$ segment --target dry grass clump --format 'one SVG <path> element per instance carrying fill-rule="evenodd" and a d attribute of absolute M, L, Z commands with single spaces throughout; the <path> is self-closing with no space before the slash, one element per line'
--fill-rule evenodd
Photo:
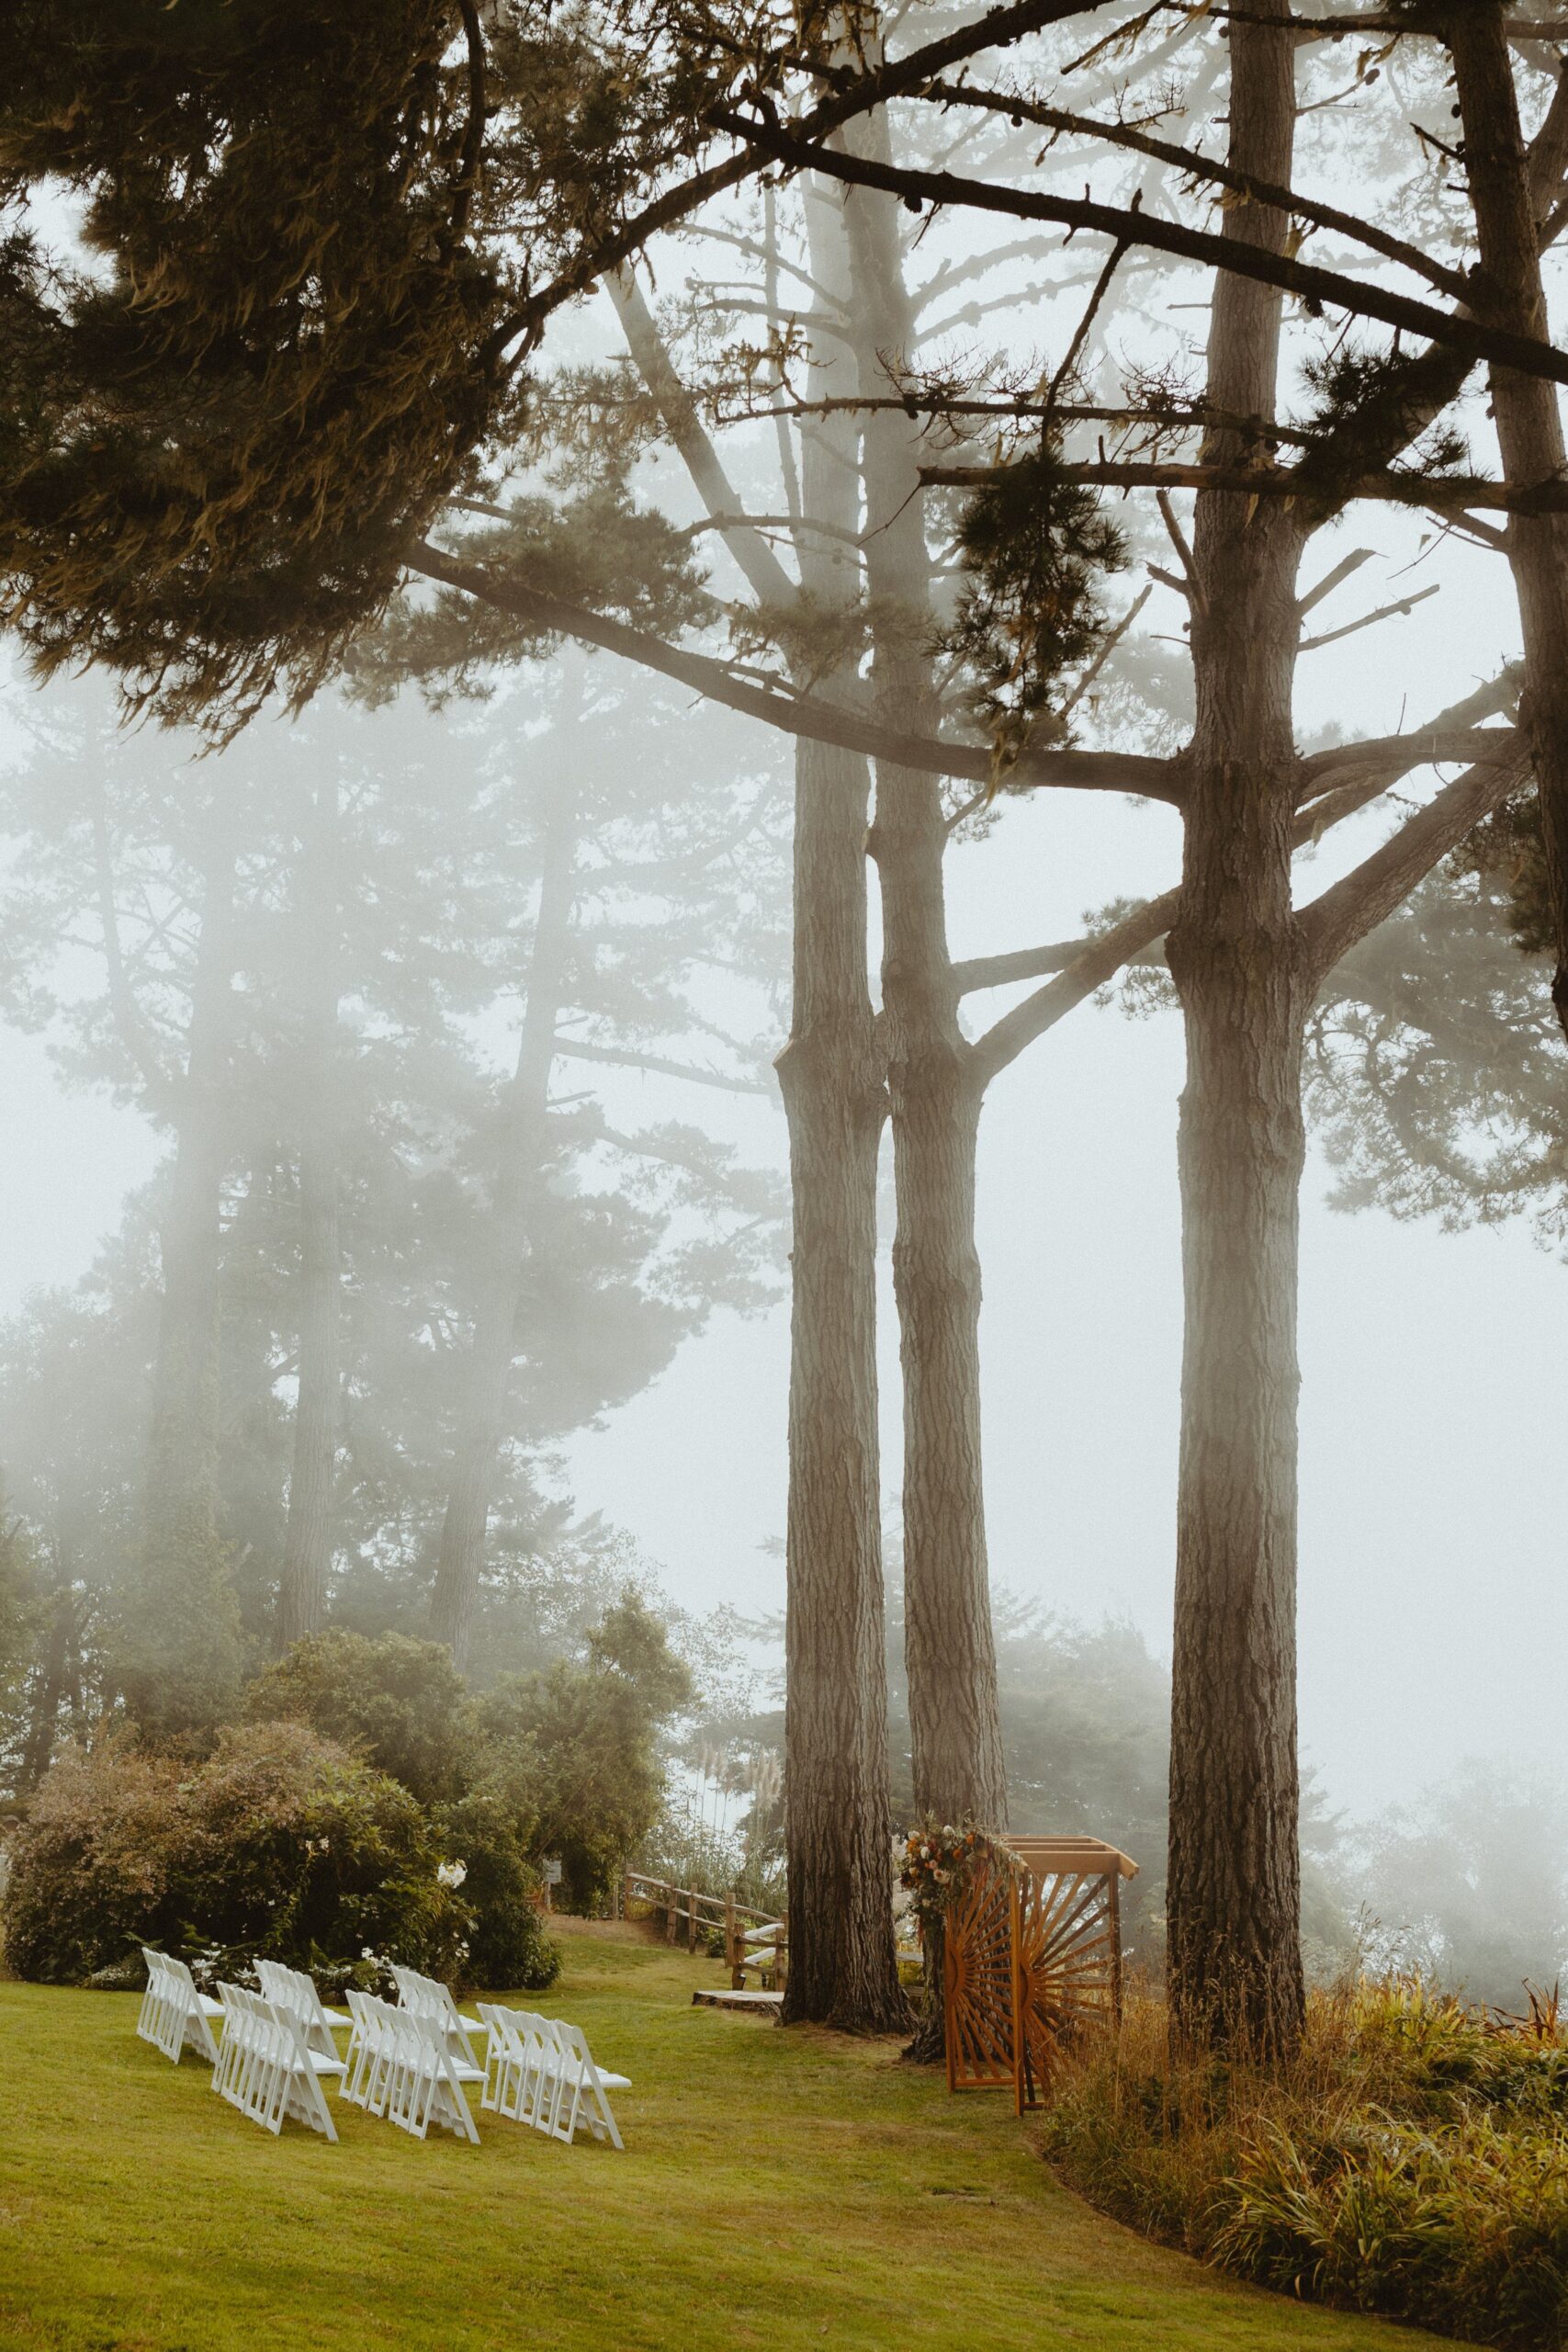
<path fill-rule="evenodd" d="M 1092 2200 L 1135 2226 L 1227 2269 L 1288 2293 L 1413 2321 L 1485 2343 L 1532 2348 L 1568 2346 L 1568 2027 L 1554 1999 L 1534 1998 L 1525 2018 L 1486 2016 L 1416 1980 L 1390 1978 L 1314 1995 L 1302 2052 L 1286 2069 L 1270 2073 L 1239 2061 L 1171 2060 L 1164 2003 L 1145 1992 L 1131 1998 L 1119 2048 L 1087 2050 L 1067 2068 L 1047 2125 L 1047 2153 Z"/>

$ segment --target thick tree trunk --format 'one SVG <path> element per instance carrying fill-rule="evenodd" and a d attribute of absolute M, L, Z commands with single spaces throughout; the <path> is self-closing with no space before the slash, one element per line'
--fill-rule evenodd
<path fill-rule="evenodd" d="M 894 1951 L 879 1475 L 875 1274 L 877 1158 L 886 1101 L 867 976 L 867 835 L 870 786 L 863 758 L 830 747 L 801 742 L 796 751 L 793 1030 L 777 1065 L 789 1125 L 793 1214 L 786 1649 L 786 1833 L 791 1957 L 784 2015 L 861 2031 L 895 2030 L 908 2020 Z M 804 481 L 807 516 L 853 529 L 854 437 L 840 421 L 828 420 L 806 442 Z M 846 295 L 837 192 L 807 184 L 807 207 L 814 274 Z M 801 559 L 806 587 L 823 604 L 845 600 L 846 576 L 831 543 L 807 533 Z M 828 357 L 828 389 L 841 390 L 842 356 Z"/>
<path fill-rule="evenodd" d="M 522 1279 L 547 1136 L 548 1092 L 575 897 L 575 795 L 564 781 L 553 792 L 544 831 L 538 901 L 516 1066 L 502 1107 L 494 1183 L 476 1277 L 474 1333 L 464 1374 L 452 1471 L 430 1611 L 430 1636 L 449 1645 L 459 1670 L 467 1666 L 478 1603 L 497 1456 L 506 1433 L 508 1394 L 514 1354 Z M 572 746 L 562 744 L 562 757 L 570 764 Z"/>
<path fill-rule="evenodd" d="M 1192 630 L 1198 707 L 1185 797 L 1185 858 L 1179 918 L 1169 937 L 1169 962 L 1184 1011 L 1189 1064 L 1179 1135 L 1186 1318 L 1179 1481 L 1168 1900 L 1168 1970 L 1175 2029 L 1181 2041 L 1277 2053 L 1292 2046 L 1302 2024 L 1295 1667 L 1298 1191 L 1304 1153 L 1300 1080 L 1305 989 L 1290 881 L 1296 766 L 1292 713 L 1300 526 L 1278 503 L 1208 494 L 1199 499 L 1194 544 L 1198 594 Z M 1292 34 L 1232 25 L 1231 161 L 1279 185 L 1290 180 L 1294 113 Z M 1208 397 L 1232 414 L 1274 413 L 1280 306 L 1273 291 L 1223 275 L 1215 284 Z M 1231 232 L 1279 248 L 1287 223 L 1256 205 L 1232 216 Z M 1234 454 L 1218 435 L 1207 454 L 1224 463 Z"/>
<path fill-rule="evenodd" d="M 1549 342 L 1550 325 L 1540 257 L 1540 233 L 1501 0 L 1468 0 L 1450 13 L 1446 31 L 1454 64 L 1469 179 L 1490 317 L 1499 324 Z M 1507 525 L 1509 553 L 1519 605 L 1527 666 L 1519 719 L 1531 751 L 1541 809 L 1546 865 L 1555 933 L 1554 1004 L 1568 1035 L 1568 515 L 1512 516 Z M 1529 485 L 1560 477 L 1567 462 L 1557 386 L 1495 368 L 1491 376 L 1493 408 L 1506 479 Z"/>
<path fill-rule="evenodd" d="M 980 1265 L 975 1238 L 976 1163 L 982 1092 L 958 1019 L 959 993 L 947 944 L 943 867 L 947 833 L 938 779 L 879 762 L 874 844 L 883 906 L 883 1040 L 894 1138 L 897 1228 L 893 1255 L 904 1390 L 904 1555 L 907 1660 L 915 1804 L 922 1814 L 1005 1827 L 1007 1803 L 988 1584 L 982 1474 L 979 1360 Z M 902 416 L 871 412 L 864 430 L 865 544 L 877 703 L 899 725 L 936 733 L 941 709 L 931 676 L 930 568 L 919 481 L 919 446 Z M 897 202 L 862 188 L 846 197 L 859 384 L 866 397 L 886 396 L 887 365 L 916 350 L 916 321 L 905 289 Z M 862 133 L 886 150 L 886 127 Z"/>
<path fill-rule="evenodd" d="M 333 1550 L 333 1502 L 341 1409 L 339 1160 L 335 1068 L 338 1019 L 337 936 L 340 915 L 336 873 L 336 787 L 330 778 L 317 792 L 310 838 L 306 842 L 300 903 L 307 935 L 301 942 L 301 966 L 306 984 L 302 1040 L 309 1097 L 299 1163 L 300 1232 L 298 1389 L 277 1634 L 280 1651 L 323 1627 Z"/>
<path fill-rule="evenodd" d="M 785 1728 L 790 1966 L 784 2014 L 863 2031 L 895 2030 L 907 2017 L 894 1958 L 877 1426 L 875 1258 L 877 1153 L 886 1104 L 865 968 L 865 854 L 869 790 L 863 761 L 829 747 L 802 745 L 796 762 L 795 1005 L 791 1036 L 777 1063 L 789 1125 L 793 1219 Z"/>
<path fill-rule="evenodd" d="M 198 1729 L 220 1717 L 232 1698 L 241 1663 L 239 1613 L 220 1532 L 218 1484 L 220 1392 L 219 1312 L 222 1185 L 230 1155 L 231 944 L 231 865 L 224 865 L 209 876 L 194 978 L 186 1068 L 175 1116 L 176 1145 L 169 1194 L 161 1227 L 163 1295 L 147 1458 L 142 1552 L 125 1609 L 119 1675 L 130 1713 L 146 1733 L 160 1737 Z"/>

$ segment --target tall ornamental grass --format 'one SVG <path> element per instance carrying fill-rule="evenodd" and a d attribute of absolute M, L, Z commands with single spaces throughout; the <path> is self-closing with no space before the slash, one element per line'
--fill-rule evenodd
<path fill-rule="evenodd" d="M 1145 1990 L 1132 1995 L 1119 2044 L 1086 2048 L 1067 2064 L 1046 2123 L 1046 2151 L 1066 2177 L 1106 2211 L 1224 2268 L 1289 2294 L 1399 2318 L 1475 2341 L 1552 2352 L 1568 2346 L 1568 2029 L 1554 1999 L 1533 1998 L 1528 2015 L 1511 2018 L 1478 2012 L 1416 1980 L 1391 1978 L 1314 1994 L 1302 2051 L 1287 2067 L 1270 2072 L 1243 2062 L 1171 2057 L 1165 2004 Z"/>

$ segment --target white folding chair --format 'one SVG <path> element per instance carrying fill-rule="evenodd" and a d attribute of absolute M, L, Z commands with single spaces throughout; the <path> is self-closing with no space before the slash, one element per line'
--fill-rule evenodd
<path fill-rule="evenodd" d="M 516 2026 L 514 2013 L 499 2005 L 478 2004 L 478 2015 L 487 2032 L 487 2061 L 480 2102 L 481 2109 L 514 2118 L 525 2071 L 525 2047 Z"/>
<path fill-rule="evenodd" d="M 376 2115 L 383 2115 L 397 2053 L 397 2041 L 392 2022 L 400 2013 L 374 1996 L 350 1989 L 347 1993 L 353 2029 L 339 2096 Z"/>
<path fill-rule="evenodd" d="M 558 2065 L 547 2128 L 554 2137 L 570 2143 L 580 2125 L 585 2125 L 596 2139 L 608 2141 L 617 2151 L 625 2148 L 606 2097 L 608 2090 L 630 2088 L 628 2078 L 600 2070 L 592 2059 L 582 2030 L 557 2019 L 554 2026 L 558 2052 Z"/>
<path fill-rule="evenodd" d="M 558 2052 L 552 2022 L 533 2013 L 510 2009 L 499 2005 L 481 2005 L 480 2015 L 489 2031 L 488 2064 L 480 2105 L 505 2117 L 537 2127 L 552 2098 L 558 2074 Z"/>
<path fill-rule="evenodd" d="M 470 2036 L 484 2031 L 480 2019 L 462 2017 L 447 1986 L 412 1969 L 393 1964 L 391 1972 L 398 1990 L 400 2006 L 410 2014 L 429 2018 L 442 2032 L 460 2082 L 484 2082 L 486 2070 L 479 2065 Z"/>
<path fill-rule="evenodd" d="M 338 2136 L 321 2088 L 319 2055 L 308 2050 L 303 2029 L 296 2012 L 243 1988 L 221 1985 L 226 2024 L 222 2056 L 214 2075 L 214 2086 L 228 2101 L 276 2137 L 286 2117 L 293 2117 L 333 2143 Z"/>
<path fill-rule="evenodd" d="M 219 2055 L 209 2020 L 223 2015 L 222 2005 L 197 1991 L 186 1964 L 168 1955 L 143 1947 L 150 1979 L 138 2020 L 137 2032 L 177 2064 L 187 2043 L 212 2064 Z"/>
<path fill-rule="evenodd" d="M 339 2095 L 349 2103 L 364 2105 L 371 2062 L 375 2028 L 367 2007 L 367 1996 L 352 1986 L 344 1992 L 350 2013 L 351 2033 Z"/>
<path fill-rule="evenodd" d="M 383 2002 L 375 1996 L 352 1991 L 349 1996 L 355 2026 L 342 2097 L 417 2137 L 423 2139 L 433 2124 L 477 2145 L 479 2137 L 443 2025 L 415 2011 Z"/>
<path fill-rule="evenodd" d="M 351 2026 L 351 2018 L 323 2006 L 313 1979 L 305 1972 L 291 1969 L 281 1963 L 258 1959 L 255 1964 L 263 1996 L 293 2011 L 304 2030 L 306 2044 L 313 2057 L 321 2061 L 316 2071 L 320 2074 L 342 2075 L 344 2062 L 340 2060 L 332 2030 L 334 2025 Z"/>

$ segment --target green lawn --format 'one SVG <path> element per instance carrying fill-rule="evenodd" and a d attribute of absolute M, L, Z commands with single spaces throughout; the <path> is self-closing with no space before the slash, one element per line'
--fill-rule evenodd
<path fill-rule="evenodd" d="M 582 2142 L 570 2149 L 521 2127 L 479 2115 L 480 2147 L 415 2141 L 352 2109 L 335 2109 L 342 2142 L 333 2147 L 292 2124 L 275 2141 L 210 2094 L 207 2069 L 188 2055 L 177 2069 L 134 2036 L 135 1997 L 0 1984 L 0 2343 L 78 2352 L 252 2352 L 259 2345 L 341 2352 L 389 2345 L 455 2352 L 542 2343 L 553 2352 L 637 2346 L 770 2352 L 829 2344 L 882 2352 L 911 2346 L 1281 2347 L 1405 2352 L 1435 2339 L 1299 2306 L 1232 2285 L 1104 2222 L 1051 2179 L 1001 2095 L 950 2098 L 939 2079 L 898 2064 L 895 2050 L 691 2007 L 691 1988 L 718 1973 L 613 1928 L 568 1935 L 568 1967 L 544 2005 L 583 2024 L 597 2056 L 635 2082 L 616 2101 L 626 2153 Z"/>

